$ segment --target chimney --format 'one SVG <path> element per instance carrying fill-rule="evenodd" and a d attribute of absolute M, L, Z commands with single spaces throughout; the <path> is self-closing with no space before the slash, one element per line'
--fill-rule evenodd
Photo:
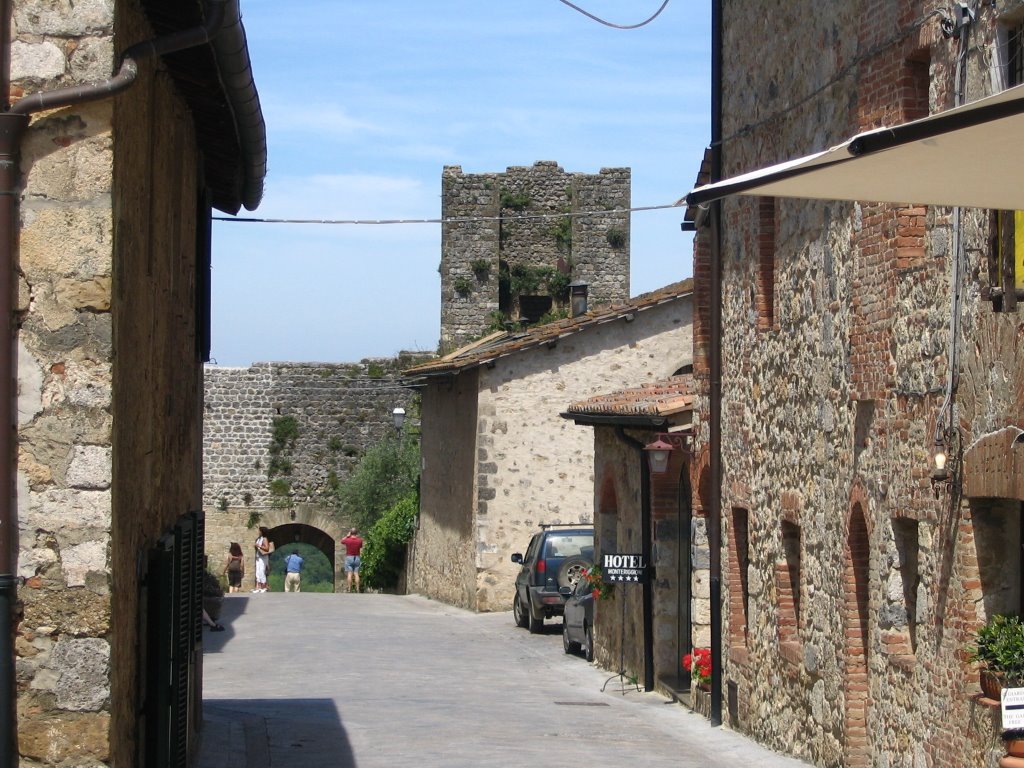
<path fill-rule="evenodd" d="M 570 283 L 569 288 L 571 317 L 576 317 L 586 313 L 588 309 L 588 287 L 587 283 L 577 281 Z"/>

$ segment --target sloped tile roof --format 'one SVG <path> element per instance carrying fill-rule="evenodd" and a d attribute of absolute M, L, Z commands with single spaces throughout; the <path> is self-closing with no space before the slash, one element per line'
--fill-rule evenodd
<path fill-rule="evenodd" d="M 596 396 L 571 404 L 561 416 L 583 424 L 604 423 L 647 423 L 654 425 L 667 422 L 670 417 L 692 411 L 694 398 L 693 374 L 682 374 L 638 387 L 621 390 Z"/>
<path fill-rule="evenodd" d="M 600 305 L 577 317 L 565 319 L 519 331 L 498 331 L 437 359 L 405 370 L 404 375 L 408 377 L 423 377 L 449 375 L 490 363 L 495 360 L 552 342 L 578 333 L 592 327 L 619 319 L 691 295 L 693 291 L 693 279 L 689 278 L 623 302 Z"/>

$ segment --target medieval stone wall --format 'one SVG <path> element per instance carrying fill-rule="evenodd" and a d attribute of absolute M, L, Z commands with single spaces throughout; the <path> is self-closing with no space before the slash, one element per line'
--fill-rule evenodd
<path fill-rule="evenodd" d="M 959 348 L 970 383 L 959 388 L 956 423 L 967 442 L 1003 424 L 1021 424 L 1022 375 L 1009 337 L 1022 329 L 1018 314 L 998 315 L 980 297 L 988 245 L 985 213 L 966 212 L 956 237 L 950 209 L 872 204 L 775 200 L 769 217 L 762 201 L 739 198 L 724 202 L 722 439 L 723 615 L 726 634 L 723 693 L 734 687 L 736 708 L 722 711 L 731 726 L 819 765 L 983 766 L 994 762 L 996 713 L 972 701 L 977 675 L 963 660 L 970 633 L 995 602 L 986 594 L 985 567 L 971 516 L 988 511 L 931 488 L 929 454 L 949 364 L 949 260 L 958 235 L 965 243 L 968 262 Z M 865 2 L 829 5 L 767 1 L 756 4 L 725 2 L 724 176 L 728 176 L 825 148 L 862 129 L 919 117 L 922 97 L 932 113 L 951 107 L 957 42 L 941 37 L 933 3 Z M 968 59 L 967 99 L 989 93 L 998 61 L 996 11 L 981 8 Z M 750 45 L 751 18 L 771 20 L 772 44 Z M 699 418 L 699 447 L 706 447 L 707 423 Z M 745 574 L 736 566 L 750 556 Z"/>
<path fill-rule="evenodd" d="M 243 543 L 249 556 L 256 523 L 266 524 L 271 510 L 304 509 L 311 520 L 330 507 L 331 488 L 345 481 L 366 450 L 388 436 L 396 435 L 391 412 L 401 406 L 414 419 L 414 392 L 400 385 L 397 372 L 416 363 L 414 356 L 404 355 L 394 358 L 371 359 L 356 363 L 257 363 L 247 368 L 205 367 L 203 507 L 206 511 L 208 551 L 219 557 L 231 541 Z M 286 474 L 269 475 L 274 419 L 292 416 L 298 428 L 295 443 L 280 454 L 291 466 Z M 337 525 L 349 522 L 345 514 L 339 514 Z M 285 481 L 272 489 L 271 481 L 277 479 Z"/>
<path fill-rule="evenodd" d="M 492 313 L 503 311 L 514 321 L 519 317 L 519 297 L 514 287 L 503 305 L 498 277 L 503 263 L 509 270 L 517 266 L 561 268 L 574 280 L 588 283 L 591 304 L 622 300 L 629 298 L 629 242 L 630 172 L 628 168 L 603 169 L 597 174 L 567 173 L 554 162 L 542 160 L 529 167 L 509 167 L 504 173 L 464 174 L 460 166 L 445 166 L 442 178 L 442 215 L 447 221 L 442 230 L 441 289 L 441 349 L 450 351 L 484 334 L 492 321 Z M 576 214 L 585 212 L 589 215 L 560 217 L 555 214 Z M 556 302 L 552 309 L 565 308 L 565 301 Z"/>

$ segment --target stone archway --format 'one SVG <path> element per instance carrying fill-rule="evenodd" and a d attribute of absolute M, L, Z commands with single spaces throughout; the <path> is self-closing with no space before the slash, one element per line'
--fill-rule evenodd
<path fill-rule="evenodd" d="M 239 543 L 246 558 L 246 589 L 253 587 L 254 565 L 254 544 L 260 525 L 269 528 L 275 548 L 296 542 L 313 545 L 325 555 L 333 568 L 335 589 L 343 578 L 343 556 L 338 555 L 338 543 L 349 527 L 348 522 L 337 518 L 332 510 L 313 504 L 297 504 L 291 508 L 248 507 L 241 509 L 206 508 L 205 513 L 204 549 L 210 560 L 210 570 L 217 575 L 224 566 L 229 545 L 235 542 Z"/>
<path fill-rule="evenodd" d="M 313 505 L 298 505 L 292 509 L 270 509 L 261 514 L 260 524 L 270 530 L 270 537 L 276 549 L 294 543 L 302 543 L 314 546 L 326 556 L 332 565 L 334 576 L 335 592 L 344 579 L 343 564 L 344 556 L 339 554 L 338 543 L 347 529 L 334 517 L 321 508 Z"/>

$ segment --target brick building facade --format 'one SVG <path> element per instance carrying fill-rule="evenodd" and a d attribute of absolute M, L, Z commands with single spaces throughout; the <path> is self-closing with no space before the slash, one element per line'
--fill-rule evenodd
<path fill-rule="evenodd" d="M 721 434 L 722 689 L 724 721 L 768 745 L 824 766 L 989 766 L 998 752 L 999 711 L 978 697 L 977 673 L 965 659 L 973 630 L 994 612 L 1021 612 L 1021 490 L 1018 439 L 1024 427 L 1024 386 L 1019 339 L 1024 324 L 994 277 L 997 248 L 991 211 L 905 204 L 738 197 L 721 202 L 722 323 Z M 949 8 L 938 3 L 877 0 L 836 4 L 722 1 L 721 176 L 729 177 L 823 149 L 863 130 L 907 122 L 1020 82 L 1022 3 L 1006 2 Z M 695 374 L 704 396 L 696 411 L 695 509 L 707 502 L 709 314 L 701 311 L 695 329 Z M 709 279 L 710 244 L 706 230 L 697 240 L 695 278 L 699 295 Z M 937 440 L 950 454 L 950 482 L 931 482 Z M 956 159 L 970 175 L 972 146 Z"/>

